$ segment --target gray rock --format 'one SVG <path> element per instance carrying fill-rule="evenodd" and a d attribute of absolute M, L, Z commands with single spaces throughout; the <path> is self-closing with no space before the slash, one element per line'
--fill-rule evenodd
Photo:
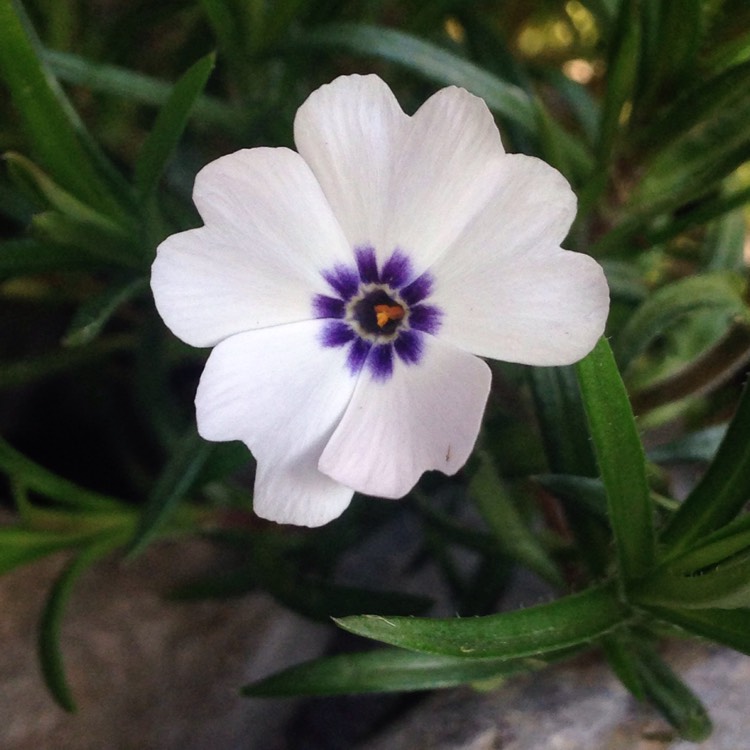
<path fill-rule="evenodd" d="M 689 750 L 697 745 L 676 738 L 670 726 L 648 707 L 638 704 L 623 688 L 602 661 L 590 657 L 511 679 L 499 688 L 484 693 L 465 688 L 440 693 L 429 699 L 403 720 L 360 750 Z M 715 727 L 713 735 L 699 746 L 704 750 L 743 750 L 750 747 L 750 658 L 708 644 L 686 643 L 672 646 L 666 654 L 667 660 L 684 678 L 710 711 Z"/>
<path fill-rule="evenodd" d="M 156 546 L 130 564 L 111 558 L 82 576 L 69 603 L 63 629 L 62 646 L 68 676 L 79 708 L 77 715 L 68 715 L 53 703 L 43 684 L 37 663 L 36 636 L 39 617 L 48 589 L 66 560 L 57 555 L 0 577 L 0 744 L 3 750 L 223 750 L 283 747 L 277 741 L 296 706 L 296 702 L 249 700 L 239 696 L 238 688 L 251 680 L 321 653 L 331 631 L 301 619 L 260 593 L 236 599 L 182 603 L 166 601 L 163 595 L 172 587 L 216 564 L 215 550 L 204 542 L 193 540 Z"/>

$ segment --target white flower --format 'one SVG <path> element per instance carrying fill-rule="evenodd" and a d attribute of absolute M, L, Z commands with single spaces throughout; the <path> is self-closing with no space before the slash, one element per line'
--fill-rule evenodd
<path fill-rule="evenodd" d="M 315 91 L 298 110 L 293 131 L 299 154 L 286 148 L 254 148 L 227 155 L 207 165 L 196 177 L 193 198 L 206 226 L 171 236 L 160 245 L 151 276 L 158 311 L 174 334 L 193 346 L 213 347 L 196 394 L 198 430 L 211 441 L 243 440 L 257 459 L 254 505 L 257 515 L 280 522 L 318 526 L 342 514 L 355 491 L 393 499 L 405 495 L 427 469 L 453 474 L 465 463 L 475 443 L 490 387 L 490 368 L 478 356 L 534 365 L 565 365 L 586 356 L 602 333 L 608 310 L 608 289 L 600 266 L 588 256 L 559 248 L 575 215 L 576 199 L 564 177 L 537 158 L 505 153 L 494 120 L 483 101 L 459 88 L 446 88 L 433 95 L 411 118 L 403 113 L 390 89 L 376 75 L 341 77 Z"/>

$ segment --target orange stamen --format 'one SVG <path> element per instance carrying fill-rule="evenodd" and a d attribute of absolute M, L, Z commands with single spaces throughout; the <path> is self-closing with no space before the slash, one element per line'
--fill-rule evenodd
<path fill-rule="evenodd" d="M 382 304 L 373 306 L 376 316 L 377 325 L 382 328 L 390 321 L 396 321 L 400 320 L 404 317 L 405 311 L 400 305 L 391 305 Z"/>

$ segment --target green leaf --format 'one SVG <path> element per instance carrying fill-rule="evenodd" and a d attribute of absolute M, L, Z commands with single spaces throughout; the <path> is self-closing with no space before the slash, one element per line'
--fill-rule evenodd
<path fill-rule="evenodd" d="M 202 92 L 215 64 L 215 53 L 210 53 L 199 60 L 190 67 L 175 85 L 167 101 L 161 110 L 135 164 L 134 184 L 139 200 L 144 201 L 155 188 L 180 139 L 196 101 Z"/>
<path fill-rule="evenodd" d="M 742 509 L 747 502 L 750 485 L 750 380 L 745 386 L 736 411 L 713 461 L 700 481 L 676 512 L 662 535 L 662 542 L 671 548 L 672 554 L 684 551 L 697 540 L 732 520 Z"/>
<path fill-rule="evenodd" d="M 711 721 L 705 709 L 697 697 L 661 659 L 654 649 L 641 643 L 637 662 L 645 692 L 648 699 L 677 730 L 681 737 L 692 742 L 700 742 L 708 737 L 712 730 Z"/>
<path fill-rule="evenodd" d="M 618 632 L 603 638 L 601 645 L 611 668 L 626 688 L 639 700 L 645 700 L 646 692 L 640 672 L 637 656 L 633 651 L 632 639 L 627 632 L 622 634 Z"/>
<path fill-rule="evenodd" d="M 672 623 L 694 634 L 714 641 L 750 656 L 750 609 L 746 608 L 726 609 L 691 609 L 648 607 L 649 611 L 666 622 Z"/>
<path fill-rule="evenodd" d="M 720 564 L 739 554 L 746 553 L 750 550 L 750 514 L 745 514 L 703 538 L 687 551 L 676 557 L 669 557 L 664 560 L 670 572 L 686 574 L 699 572 L 703 569 Z"/>
<path fill-rule="evenodd" d="M 750 97 L 746 95 L 748 71 L 742 77 L 746 84 L 730 91 L 718 109 L 664 146 L 657 152 L 631 196 L 629 212 L 642 212 L 651 215 L 676 209 L 718 187 L 720 182 L 750 158 Z"/>
<path fill-rule="evenodd" d="M 529 369 L 531 384 L 540 422 L 542 439 L 545 445 L 550 470 L 557 474 L 592 475 L 596 473 L 596 466 L 587 432 L 587 424 L 574 369 L 570 367 L 539 367 Z"/>
<path fill-rule="evenodd" d="M 553 602 L 511 612 L 481 617 L 433 619 L 390 617 L 367 615 L 344 618 L 336 621 L 339 626 L 352 633 L 403 648 L 430 653 L 462 657 L 515 659 L 548 653 L 587 643 L 612 631 L 628 620 L 629 612 L 617 595 L 613 586 L 609 585 L 567 596 Z"/>
<path fill-rule="evenodd" d="M 371 608 L 384 614 L 409 615 L 424 612 L 433 602 L 423 596 L 394 592 L 370 590 L 337 584 L 327 579 L 307 574 L 290 552 L 296 540 L 274 532 L 251 535 L 246 541 L 249 563 L 236 575 L 219 579 L 219 589 L 229 592 L 233 583 L 242 586 L 244 577 L 245 587 L 258 585 L 284 605 L 312 619 L 327 621 L 333 616 L 342 616 L 361 612 Z"/>
<path fill-rule="evenodd" d="M 713 222 L 708 228 L 703 247 L 703 254 L 707 261 L 707 269 L 716 271 L 727 270 L 741 273 L 745 270 L 744 249 L 746 226 L 744 213 L 741 209 L 730 212 Z"/>
<path fill-rule="evenodd" d="M 304 46 L 344 48 L 358 54 L 382 58 L 412 70 L 428 79 L 443 85 L 458 85 L 484 99 L 492 111 L 524 128 L 529 134 L 536 135 L 537 127 L 533 102 L 524 90 L 503 80 L 459 56 L 433 44 L 401 31 L 354 23 L 343 23 L 318 28 L 299 37 L 298 43 Z"/>
<path fill-rule="evenodd" d="M 530 378 L 535 402 L 537 406 L 537 416 L 550 470 L 558 475 L 593 476 L 598 473 L 596 463 L 588 433 L 588 428 L 574 367 L 538 367 L 529 369 Z M 566 520 L 572 531 L 586 568 L 593 577 L 598 579 L 607 574 L 610 566 L 611 542 L 611 533 L 602 520 L 578 503 L 568 503 L 565 507 Z"/>
<path fill-rule="evenodd" d="M 362 653 L 338 655 L 295 666 L 242 688 L 242 694 L 248 697 L 278 697 L 340 695 L 385 692 L 430 690 L 501 678 L 543 667 L 552 655 L 545 660 L 528 658 L 516 660 L 496 659 L 474 659 L 410 652 L 397 649 L 381 649 Z"/>
<path fill-rule="evenodd" d="M 122 68 L 89 60 L 73 54 L 48 49 L 43 51 L 43 57 L 55 74 L 63 81 L 86 88 L 92 91 L 120 97 L 155 106 L 163 106 L 168 100 L 174 88 L 170 83 Z M 215 98 L 203 95 L 196 100 L 192 113 L 193 118 L 206 124 L 232 130 L 241 127 L 243 112 Z"/>
<path fill-rule="evenodd" d="M 245 78 L 247 69 L 246 62 L 247 52 L 245 44 L 247 30 L 241 21 L 240 14 L 241 6 L 234 6 L 230 0 L 200 0 L 200 4 L 212 29 L 220 50 L 223 54 L 231 67 L 233 75 L 240 86 L 244 91 L 246 82 Z"/>
<path fill-rule="evenodd" d="M 649 291 L 641 273 L 633 263 L 608 259 L 602 259 L 600 263 L 605 273 L 612 300 L 619 300 L 633 303 L 641 303 L 647 298 Z"/>
<path fill-rule="evenodd" d="M 0 575 L 15 568 L 45 556 L 77 545 L 91 538 L 91 534 L 87 532 L 81 533 L 62 533 L 51 531 L 42 531 L 11 526 L 0 526 Z"/>
<path fill-rule="evenodd" d="M 576 365 L 582 397 L 589 424 L 592 441 L 606 491 L 610 520 L 615 540 L 620 574 L 625 584 L 645 577 L 653 567 L 656 553 L 652 506 L 646 476 L 645 457 L 626 391 L 607 340 L 602 337 L 594 350 Z"/>
<path fill-rule="evenodd" d="M 98 262 L 86 254 L 77 253 L 73 248 L 64 248 L 29 238 L 0 241 L 0 278 L 7 278 L 30 275 L 47 272 L 90 270 L 98 266 Z"/>
<path fill-rule="evenodd" d="M 632 393 L 631 402 L 634 410 L 640 413 L 644 413 L 663 405 L 675 402 L 686 397 L 708 393 L 729 381 L 735 374 L 742 371 L 750 360 L 750 318 L 746 314 L 743 319 L 739 317 L 732 321 L 726 334 L 717 342 L 676 370 Z"/>
<path fill-rule="evenodd" d="M 607 63 L 606 91 L 603 102 L 597 147 L 597 155 L 599 168 L 609 164 L 613 147 L 620 131 L 623 109 L 628 102 L 632 103 L 641 43 L 640 34 L 641 27 L 637 20 L 638 4 L 635 0 L 622 0 L 613 38 L 609 45 L 610 54 Z"/>
<path fill-rule="evenodd" d="M 674 574 L 668 569 L 661 572 L 654 573 L 650 579 L 631 591 L 632 600 L 640 604 L 650 606 L 692 609 L 717 608 L 724 609 L 745 608 L 750 606 L 750 548 L 745 548 L 744 553 L 738 557 L 716 566 L 711 571 L 701 571 L 693 575 L 684 575 Z"/>
<path fill-rule="evenodd" d="M 676 86 L 684 83 L 687 76 L 696 64 L 702 33 L 703 17 L 702 0 L 653 0 L 647 3 L 641 3 L 642 27 L 644 34 L 644 51 L 640 72 L 642 93 L 641 97 L 650 103 L 670 86 Z"/>
<path fill-rule="evenodd" d="M 53 210 L 35 214 L 32 222 L 31 231 L 35 238 L 44 243 L 58 246 L 81 256 L 86 256 L 101 267 L 115 267 L 144 270 L 147 262 L 139 247 L 134 244 L 134 239 L 126 235 L 116 235 L 99 225 L 80 221 L 65 214 Z"/>
<path fill-rule="evenodd" d="M 76 705 L 66 678 L 62 655 L 59 648 L 60 632 L 64 609 L 70 597 L 74 585 L 79 576 L 97 560 L 113 549 L 111 540 L 104 540 L 83 550 L 63 571 L 54 584 L 46 603 L 41 617 L 38 646 L 41 665 L 45 683 L 57 702 L 64 710 L 72 713 L 76 711 Z"/>
<path fill-rule="evenodd" d="M 547 474 L 545 475 L 537 475 L 533 478 L 551 493 L 570 503 L 578 504 L 590 514 L 599 517 L 603 520 L 607 520 L 607 497 L 604 485 L 600 478 L 584 477 L 569 475 Z"/>
<path fill-rule="evenodd" d="M 0 436 L 0 469 L 28 489 L 72 507 L 92 511 L 119 511 L 122 507 L 121 502 L 113 497 L 88 490 L 58 476 L 32 461 L 10 446 L 4 439 Z"/>
<path fill-rule="evenodd" d="M 648 452 L 648 459 L 656 463 L 683 462 L 698 462 L 709 463 L 715 455 L 721 442 L 725 436 L 727 427 L 723 424 L 688 434 L 671 442 L 651 448 Z"/>
<path fill-rule="evenodd" d="M 26 386 L 53 376 L 79 368 L 109 357 L 117 353 L 132 351 L 134 347 L 134 338 L 129 335 L 120 335 L 99 339 L 85 348 L 67 349 L 59 349 L 40 355 L 3 363 L 0 373 L 0 389 L 5 389 Z"/>
<path fill-rule="evenodd" d="M 489 453 L 484 449 L 475 453 L 479 460 L 479 468 L 473 476 L 469 486 L 469 493 L 474 497 L 479 511 L 499 544 L 499 551 L 512 557 L 525 565 L 545 580 L 557 586 L 563 586 L 563 580 L 555 564 L 547 552 L 522 518 L 516 507 L 509 490 L 504 484 L 499 476 Z"/>
<path fill-rule="evenodd" d="M 88 344 L 96 338 L 116 311 L 125 303 L 148 288 L 148 280 L 143 278 L 128 279 L 124 284 L 111 285 L 104 292 L 85 303 L 79 308 L 63 341 L 66 346 L 80 346 Z"/>
<path fill-rule="evenodd" d="M 0 74 L 8 88 L 24 123 L 24 132 L 31 142 L 40 161 L 57 182 L 84 203 L 98 209 L 107 216 L 121 216 L 122 183 L 117 183 L 112 167 L 107 168 L 107 180 L 102 175 L 103 165 L 107 163 L 90 137 L 59 86 L 40 58 L 40 46 L 20 5 L 13 0 L 0 0 Z M 114 192 L 119 191 L 118 199 L 114 197 Z"/>
<path fill-rule="evenodd" d="M 614 345 L 618 361 L 624 368 L 648 348 L 652 342 L 670 328 L 678 324 L 685 315 L 693 313 L 698 309 L 712 309 L 729 319 L 746 311 L 746 305 L 743 299 L 745 281 L 739 274 L 725 270 L 680 279 L 656 290 L 638 308 L 618 335 Z"/>
<path fill-rule="evenodd" d="M 698 77 L 695 84 L 684 89 L 669 107 L 651 123 L 644 123 L 644 128 L 637 134 L 641 143 L 655 154 L 684 138 L 692 131 L 698 132 L 715 118 L 724 116 L 726 109 L 735 106 L 738 99 L 742 98 L 750 85 L 750 60 L 709 78 L 705 77 Z"/>
<path fill-rule="evenodd" d="M 187 494 L 194 490 L 196 481 L 213 450 L 213 445 L 200 437 L 192 428 L 183 437 L 177 444 L 172 455 L 161 473 L 148 498 L 137 527 L 136 532 L 129 545 L 128 556 L 133 557 L 141 553 L 156 536 Z"/>
<path fill-rule="evenodd" d="M 82 202 L 61 187 L 40 168 L 30 160 L 18 153 L 8 152 L 4 156 L 9 175 L 20 189 L 44 209 L 53 208 L 74 221 L 95 226 L 103 232 L 121 238 L 127 233 L 123 227 L 100 212 Z"/>

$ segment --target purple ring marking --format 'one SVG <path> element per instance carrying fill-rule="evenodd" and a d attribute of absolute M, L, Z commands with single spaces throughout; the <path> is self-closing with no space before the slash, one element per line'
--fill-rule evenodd
<path fill-rule="evenodd" d="M 338 296 L 319 294 L 313 296 L 312 305 L 314 317 L 327 320 L 322 329 L 321 344 L 327 347 L 347 347 L 346 364 L 351 374 L 356 376 L 365 366 L 375 382 L 385 382 L 393 375 L 395 356 L 406 365 L 418 364 L 423 357 L 426 341 L 423 334 L 435 334 L 439 330 L 443 313 L 437 306 L 422 303 L 433 291 L 434 279 L 427 271 L 415 279 L 410 258 L 397 247 L 379 272 L 374 248 L 369 245 L 354 249 L 355 267 L 336 265 L 332 270 L 324 271 L 322 276 Z M 374 328 L 375 340 L 363 338 L 353 322 L 345 320 L 351 300 L 357 295 L 362 296 L 354 306 L 361 305 L 365 299 L 376 299 L 378 294 L 385 295 L 386 300 L 397 299 L 408 308 L 408 317 L 403 327 L 394 327 L 391 340 L 379 341 L 382 332 Z M 357 318 L 357 325 L 362 326 L 362 321 Z"/>
<path fill-rule="evenodd" d="M 367 366 L 374 380 L 382 382 L 388 380 L 392 374 L 393 370 L 393 345 L 389 343 L 387 344 L 374 344 L 371 349 L 367 358 Z"/>

